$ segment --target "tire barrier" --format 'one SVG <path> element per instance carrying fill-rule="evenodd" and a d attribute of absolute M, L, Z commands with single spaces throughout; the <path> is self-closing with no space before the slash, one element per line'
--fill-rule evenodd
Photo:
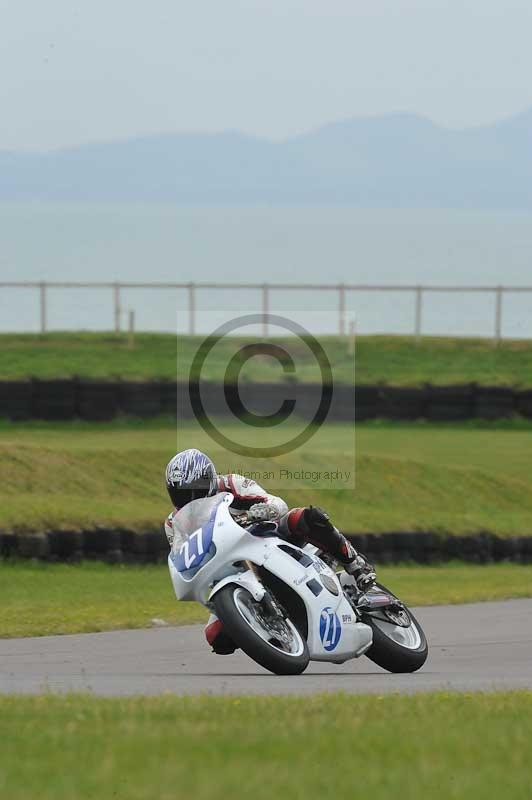
<path fill-rule="evenodd" d="M 80 380 L 77 385 L 77 401 L 76 416 L 89 421 L 107 421 L 112 419 L 118 414 L 120 409 L 119 400 L 119 384 L 102 381 L 90 381 Z"/>
<path fill-rule="evenodd" d="M 32 417 L 36 419 L 53 420 L 67 420 L 75 417 L 77 410 L 77 383 L 71 380 L 52 380 L 46 381 L 34 380 L 32 390 Z"/>
<path fill-rule="evenodd" d="M 427 413 L 428 397 L 428 388 L 393 387 L 381 386 L 378 395 L 376 417 L 381 418 L 405 421 L 425 418 Z"/>
<path fill-rule="evenodd" d="M 475 388 L 472 384 L 465 386 L 459 386 L 441 387 L 431 386 L 427 387 L 427 403 L 424 416 L 431 421 L 456 421 L 472 419 L 475 415 Z"/>
<path fill-rule="evenodd" d="M 516 394 L 516 410 L 518 414 L 528 419 L 532 419 L 532 391 L 531 390 L 527 391 L 523 391 Z"/>
<path fill-rule="evenodd" d="M 118 392 L 120 409 L 124 414 L 144 418 L 156 416 L 162 414 L 161 391 L 161 387 L 160 382 L 120 382 Z"/>
<path fill-rule="evenodd" d="M 459 536 L 422 532 L 396 532 L 390 533 L 359 535 L 355 534 L 348 536 L 355 547 L 363 552 L 377 564 L 386 564 L 410 562 L 421 564 L 438 563 L 457 560 L 478 564 L 484 564 L 508 561 L 523 563 L 532 563 L 532 536 L 508 537 L 500 537 L 488 532 Z"/>
<path fill-rule="evenodd" d="M 109 381 L 72 378 L 63 380 L 36 380 L 0 381 L 0 417 L 18 421 L 30 419 L 63 420 L 78 418 L 93 421 L 107 421 L 120 414 L 146 418 L 164 414 L 187 420 L 194 417 L 187 383 L 167 381 Z M 445 386 L 398 387 L 383 385 L 339 385 L 334 386 L 328 420 L 339 421 L 385 419 L 403 421 L 423 419 L 431 421 L 457 421 L 473 419 L 495 420 L 518 415 L 532 420 L 532 390 L 521 390 L 508 387 L 481 386 L 473 384 Z M 286 399 L 295 400 L 294 414 L 304 419 L 311 419 L 319 405 L 322 389 L 320 384 L 287 383 L 240 383 L 238 387 L 214 382 L 201 382 L 201 395 L 206 414 L 221 417 L 231 417 L 239 400 L 251 413 L 263 415 L 275 414 Z"/>
<path fill-rule="evenodd" d="M 493 420 L 512 416 L 515 412 L 517 404 L 516 399 L 516 393 L 511 388 L 482 386 L 477 388 L 476 395 L 476 417 L 482 419 Z"/>
<path fill-rule="evenodd" d="M 165 381 L 161 381 L 159 385 L 161 414 L 166 415 L 178 415 L 178 398 L 177 385 L 175 382 Z"/>
<path fill-rule="evenodd" d="M 37 533 L 18 533 L 0 532 L 0 558 L 36 559 L 54 562 L 77 562 L 83 559 L 105 561 L 111 563 L 165 563 L 168 556 L 168 546 L 165 534 L 162 529 L 139 532 L 123 529 L 98 528 L 84 531 L 52 531 Z M 487 532 L 482 532 L 465 536 L 457 536 L 425 532 L 392 532 L 376 534 L 346 534 L 356 548 L 365 554 L 378 565 L 400 563 L 434 564 L 457 560 L 478 564 L 503 562 L 532 563 L 532 535 L 503 538 Z"/>
<path fill-rule="evenodd" d="M 15 421 L 31 419 L 32 415 L 33 382 L 29 381 L 0 381 L 0 417 L 8 418 Z"/>
<path fill-rule="evenodd" d="M 355 421 L 364 421 L 377 418 L 379 405 L 379 402 L 382 398 L 382 387 L 376 386 L 355 386 L 354 393 Z"/>

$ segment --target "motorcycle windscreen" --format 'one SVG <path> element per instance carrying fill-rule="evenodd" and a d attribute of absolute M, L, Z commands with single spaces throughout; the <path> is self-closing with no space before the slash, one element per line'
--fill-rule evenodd
<path fill-rule="evenodd" d="M 221 493 L 211 497 L 205 498 L 200 498 L 189 503 L 179 510 L 172 520 L 172 524 L 174 535 L 172 546 L 172 553 L 177 553 L 185 541 L 196 531 L 208 523 L 210 519 L 214 517 L 216 508 L 222 503 L 227 493 Z"/>

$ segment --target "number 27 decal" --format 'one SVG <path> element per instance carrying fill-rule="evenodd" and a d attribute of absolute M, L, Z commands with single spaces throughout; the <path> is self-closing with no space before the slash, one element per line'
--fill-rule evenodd
<path fill-rule="evenodd" d="M 188 570 L 200 564 L 204 556 L 203 533 L 203 529 L 199 529 L 183 543 L 179 551 L 177 561 L 177 567 L 179 571 Z"/>
<path fill-rule="evenodd" d="M 214 531 L 213 532 L 216 510 L 215 510 L 208 521 L 202 528 L 197 530 L 186 539 L 181 545 L 177 553 L 173 554 L 171 557 L 175 567 L 185 580 L 191 580 L 200 568 L 213 558 L 216 552 L 216 548 L 213 541 Z"/>

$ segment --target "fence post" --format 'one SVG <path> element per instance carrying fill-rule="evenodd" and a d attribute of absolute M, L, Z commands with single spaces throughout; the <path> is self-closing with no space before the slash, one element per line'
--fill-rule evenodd
<path fill-rule="evenodd" d="M 498 346 L 500 342 L 501 338 L 502 328 L 502 296 L 503 290 L 501 286 L 498 286 L 495 291 L 496 298 L 495 309 L 495 327 L 494 346 Z"/>
<path fill-rule="evenodd" d="M 262 322 L 262 334 L 265 339 L 268 337 L 268 326 L 269 304 L 269 288 L 267 283 L 264 283 L 262 287 L 262 313 L 263 317 Z"/>
<path fill-rule="evenodd" d="M 338 289 L 338 297 L 339 329 L 339 336 L 342 337 L 345 335 L 345 287 L 343 284 L 339 284 Z"/>
<path fill-rule="evenodd" d="M 40 286 L 40 322 L 41 334 L 45 334 L 47 329 L 46 298 L 46 283 L 41 281 Z"/>
<path fill-rule="evenodd" d="M 422 291 L 422 287 L 418 286 L 416 289 L 416 301 L 415 324 L 415 336 L 416 344 L 419 345 L 421 340 L 422 318 L 422 300 L 423 296 Z"/>
<path fill-rule="evenodd" d="M 189 294 L 189 335 L 194 337 L 195 333 L 195 285 L 192 281 L 188 286 Z"/>
<path fill-rule="evenodd" d="M 116 281 L 113 288 L 114 300 L 114 319 L 115 333 L 120 335 L 120 315 L 121 311 L 120 306 L 120 286 Z"/>
<path fill-rule="evenodd" d="M 135 311 L 131 309 L 129 311 L 128 338 L 128 348 L 133 350 L 134 346 L 135 324 Z"/>

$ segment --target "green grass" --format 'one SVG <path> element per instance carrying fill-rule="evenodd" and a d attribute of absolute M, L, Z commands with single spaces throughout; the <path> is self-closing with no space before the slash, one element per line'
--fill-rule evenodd
<path fill-rule="evenodd" d="M 153 619 L 162 619 L 170 624 L 190 624 L 205 621 L 207 612 L 200 604 L 186 602 L 178 603 L 174 595 L 167 565 L 131 566 L 124 567 L 88 562 L 77 565 L 14 562 L 0 562 L 0 637 L 77 633 L 118 629 L 151 627 Z"/>
<path fill-rule="evenodd" d="M 137 334 L 133 350 L 128 348 L 126 337 L 108 333 L 53 333 L 43 336 L 32 334 L 0 334 L 0 379 L 28 377 L 52 378 L 76 375 L 90 377 L 144 379 L 155 378 L 182 379 L 187 376 L 194 355 L 203 337 L 176 337 L 171 334 Z M 532 342 L 519 340 L 504 342 L 496 349 L 489 340 L 460 338 L 426 337 L 418 347 L 410 336 L 358 336 L 356 348 L 356 375 L 358 384 L 383 382 L 394 385 L 416 385 L 428 382 L 440 385 L 471 382 L 532 387 Z M 320 340 L 330 360 L 336 380 L 349 383 L 353 382 L 353 358 L 349 355 L 346 341 L 334 336 L 321 336 Z M 315 360 L 304 343 L 295 338 L 275 339 L 294 356 L 299 381 L 315 381 L 318 376 Z M 228 338 L 219 343 L 205 364 L 204 379 L 222 380 L 229 359 L 236 347 L 252 339 Z M 271 358 L 261 357 L 250 360 L 243 371 L 243 376 L 253 381 L 276 381 L 280 379 L 280 365 Z"/>
<path fill-rule="evenodd" d="M 350 798 L 362 795 L 378 800 L 429 798 L 433 800 L 462 800 L 467 797 L 488 800 L 531 800 L 530 742 L 532 738 L 532 691 L 486 694 L 435 693 L 410 696 L 355 696 L 332 694 L 304 697 L 175 697 L 102 699 L 84 695 L 23 697 L 0 696 L 0 795 L 11 800 L 91 800 L 95 798 L 123 800 L 240 798 L 303 800 L 320 797 Z"/>
<path fill-rule="evenodd" d="M 176 601 L 166 565 L 136 567 L 132 566 L 114 566 L 91 562 L 75 565 L 17 562 L 0 562 L 0 637 L 58 634 L 132 628 L 150 627 L 154 618 L 162 619 L 170 624 L 188 624 L 206 621 L 207 612 L 201 605 Z M 453 564 L 432 567 L 396 566 L 378 568 L 379 579 L 411 606 L 481 601 L 532 596 L 532 565 L 503 564 L 486 566 Z"/>
<path fill-rule="evenodd" d="M 163 479 L 164 466 L 175 451 L 193 445 L 210 453 L 219 471 L 247 469 L 273 474 L 264 480 L 265 487 L 283 496 L 292 507 L 308 503 L 323 505 L 341 528 L 349 532 L 372 532 L 400 530 L 426 530 L 459 534 L 487 530 L 503 536 L 532 534 L 532 426 L 523 424 L 508 428 L 435 425 L 358 425 L 356 431 L 356 481 L 339 482 L 287 480 L 280 477 L 279 468 L 318 470 L 339 469 L 353 473 L 353 431 L 348 425 L 327 425 L 299 451 L 280 458 L 254 462 L 230 455 L 213 442 L 196 424 L 176 429 L 156 422 L 146 423 L 91 426 L 87 424 L 33 425 L 24 430 L 14 424 L 0 428 L 0 529 L 37 530 L 52 528 L 91 528 L 98 524 L 141 529 L 157 527 L 169 510 Z M 261 430 L 246 428 L 247 444 L 265 444 L 268 435 Z M 233 436 L 236 429 L 224 424 L 224 431 Z"/>

